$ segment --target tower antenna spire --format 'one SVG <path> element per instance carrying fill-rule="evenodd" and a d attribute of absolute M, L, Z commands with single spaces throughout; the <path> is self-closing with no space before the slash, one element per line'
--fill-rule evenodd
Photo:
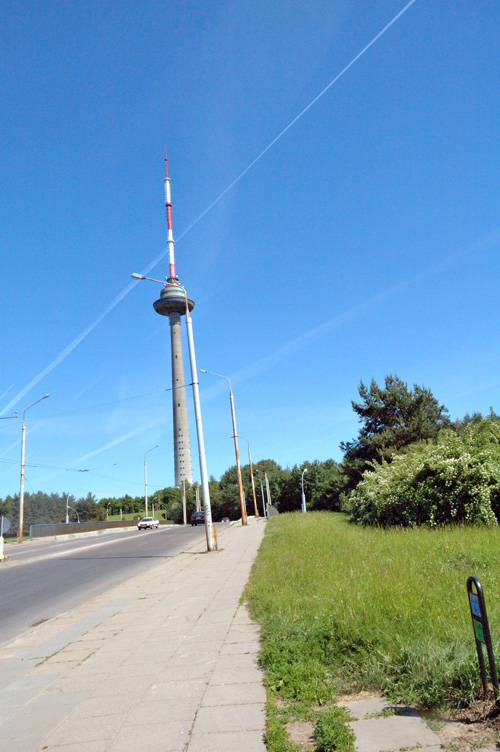
<path fill-rule="evenodd" d="M 171 204 L 170 179 L 168 173 L 168 162 L 166 148 L 165 146 L 165 176 L 164 180 L 165 192 L 165 201 L 167 220 L 167 240 L 169 260 L 169 279 L 173 280 L 177 280 L 175 269 L 175 255 L 173 234 L 172 227 Z"/>

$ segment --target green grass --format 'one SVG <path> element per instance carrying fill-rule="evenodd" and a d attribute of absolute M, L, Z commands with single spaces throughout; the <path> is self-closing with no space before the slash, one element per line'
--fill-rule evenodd
<path fill-rule="evenodd" d="M 324 738 L 334 721 L 320 709 L 334 709 L 336 694 L 366 689 L 383 691 L 391 700 L 415 704 L 423 708 L 467 705 L 480 695 L 481 688 L 466 589 L 466 578 L 473 573 L 479 578 L 484 590 L 495 654 L 500 656 L 500 528 L 462 527 L 437 529 L 385 530 L 353 526 L 343 516 L 327 513 L 296 514 L 278 516 L 270 521 L 246 591 L 252 616 L 262 624 L 262 662 L 265 667 L 268 696 L 278 709 L 272 717 L 284 723 L 289 716 L 316 721 Z M 281 752 L 290 748 L 268 740 L 270 751 Z"/>
<path fill-rule="evenodd" d="M 348 714 L 343 708 L 334 706 L 325 710 L 319 717 L 316 722 L 314 732 L 317 752 L 355 752 L 354 741 L 355 743 L 355 736 L 352 730 L 345 724 L 348 719 Z"/>

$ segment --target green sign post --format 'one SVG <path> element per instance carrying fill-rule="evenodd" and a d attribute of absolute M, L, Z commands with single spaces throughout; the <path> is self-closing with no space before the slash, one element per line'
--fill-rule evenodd
<path fill-rule="evenodd" d="M 498 679 L 496 669 L 484 597 L 481 584 L 476 577 L 470 576 L 467 581 L 467 589 L 471 616 L 484 693 L 487 695 L 488 687 L 486 669 L 482 645 L 486 646 L 489 664 L 491 681 L 493 685 L 497 707 L 500 707 Z"/>

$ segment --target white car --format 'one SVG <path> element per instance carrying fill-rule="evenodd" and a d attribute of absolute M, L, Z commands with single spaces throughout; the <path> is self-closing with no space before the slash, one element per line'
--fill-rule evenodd
<path fill-rule="evenodd" d="M 155 528 L 158 529 L 159 525 L 158 519 L 151 517 L 143 517 L 137 524 L 138 530 L 153 529 Z"/>

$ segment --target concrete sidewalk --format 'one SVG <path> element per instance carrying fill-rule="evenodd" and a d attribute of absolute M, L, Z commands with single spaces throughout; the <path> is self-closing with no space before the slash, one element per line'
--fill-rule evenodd
<path fill-rule="evenodd" d="M 36 627 L 1 648 L 0 659 L 0 749 L 4 752 L 197 752 L 264 752 L 265 692 L 258 663 L 259 631 L 239 601 L 265 529 L 265 521 L 250 520 L 247 527 L 236 525 L 219 533 L 219 552 L 207 554 L 205 542 L 69 612 Z"/>

